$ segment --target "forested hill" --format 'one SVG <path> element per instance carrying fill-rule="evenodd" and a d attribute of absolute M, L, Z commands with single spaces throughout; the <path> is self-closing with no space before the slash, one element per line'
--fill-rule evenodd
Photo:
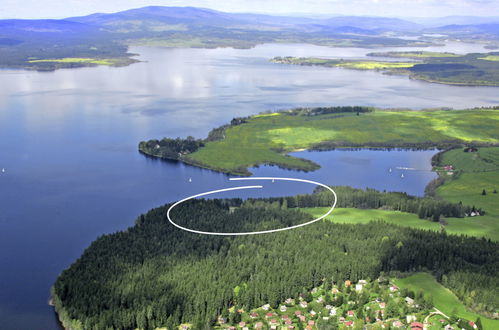
<path fill-rule="evenodd" d="M 268 303 L 274 306 L 288 297 L 296 297 L 321 283 L 325 278 L 337 281 L 377 278 L 381 272 L 431 270 L 438 279 L 444 275 L 450 289 L 473 293 L 483 312 L 497 310 L 497 300 L 493 292 L 498 285 L 498 244 L 487 240 L 454 236 L 399 227 L 382 223 L 363 225 L 340 225 L 325 221 L 294 230 L 265 235 L 233 237 L 220 237 L 187 233 L 172 226 L 165 218 L 166 205 L 139 217 L 135 226 L 125 231 L 103 236 L 96 240 L 73 265 L 59 276 L 53 288 L 55 306 L 65 327 L 72 329 L 152 329 L 166 326 L 169 330 L 182 322 L 190 322 L 195 329 L 211 329 L 217 317 L 224 310 L 233 306 L 247 310 Z M 193 201 L 177 210 L 174 216 L 189 228 L 196 226 L 209 227 L 213 230 L 228 231 L 238 228 L 247 229 L 249 225 L 255 229 L 278 225 L 287 226 L 290 220 L 303 221 L 310 218 L 301 212 L 280 207 L 272 207 L 271 203 L 249 204 L 232 211 L 230 207 L 238 200 L 224 201 Z M 222 221 L 231 215 L 230 222 Z"/>

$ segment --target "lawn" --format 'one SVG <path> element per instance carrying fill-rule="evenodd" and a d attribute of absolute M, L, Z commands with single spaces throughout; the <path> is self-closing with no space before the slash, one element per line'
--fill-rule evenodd
<path fill-rule="evenodd" d="M 116 61 L 112 59 L 108 59 L 86 58 L 63 58 L 61 59 L 52 59 L 34 60 L 27 61 L 30 63 L 77 63 L 82 64 L 82 63 L 86 64 L 107 65 L 112 65 L 116 63 Z"/>
<path fill-rule="evenodd" d="M 499 56 L 497 55 L 489 55 L 487 56 L 478 58 L 482 60 L 493 61 L 499 61 Z"/>
<path fill-rule="evenodd" d="M 421 290 L 432 295 L 435 307 L 448 316 L 452 313 L 453 309 L 457 308 L 457 316 L 470 320 L 475 321 L 479 315 L 466 310 L 466 308 L 452 292 L 437 282 L 430 274 L 424 273 L 418 273 L 411 276 L 401 279 L 394 280 L 396 285 L 402 288 L 406 288 L 416 292 Z M 488 319 L 483 316 L 480 316 L 484 329 L 499 329 L 499 321 Z"/>
<path fill-rule="evenodd" d="M 336 223 L 363 224 L 372 221 L 381 220 L 388 223 L 406 227 L 436 231 L 440 231 L 440 224 L 426 220 L 419 219 L 416 214 L 394 211 L 371 209 L 337 208 L 326 218 Z M 444 219 L 449 223 L 445 227 L 446 233 L 459 235 L 462 234 L 477 237 L 484 237 L 489 238 L 495 241 L 499 241 L 499 225 L 496 217 L 490 216 L 483 216 L 485 217 L 451 218 Z M 317 207 L 319 208 L 303 208 L 302 210 L 316 217 L 326 213 L 329 208 Z"/>
<path fill-rule="evenodd" d="M 289 151 L 310 148 L 319 143 L 328 142 L 328 147 L 346 147 L 350 146 L 363 147 L 404 147 L 421 146 L 426 147 L 453 142 L 484 143 L 499 143 L 499 111 L 489 110 L 425 111 L 385 111 L 380 110 L 370 113 L 363 113 L 358 116 L 354 113 L 346 113 L 319 115 L 315 116 L 293 115 L 282 113 L 272 115 L 251 117 L 243 124 L 226 128 L 225 139 L 206 143 L 205 147 L 189 155 L 187 159 L 201 166 L 235 174 L 249 174 L 246 169 L 259 164 L 275 164 L 289 169 L 316 170 L 318 166 L 302 159 L 286 156 Z"/>

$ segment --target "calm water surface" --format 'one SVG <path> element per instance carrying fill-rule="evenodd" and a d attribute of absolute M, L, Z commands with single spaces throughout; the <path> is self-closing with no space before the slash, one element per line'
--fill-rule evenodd
<path fill-rule="evenodd" d="M 357 48 L 331 48 L 303 45 L 262 45 L 250 50 L 218 49 L 213 50 L 134 48 L 144 62 L 122 68 L 96 67 L 43 73 L 11 70 L 0 70 L 0 167 L 7 171 L 0 174 L 0 329 L 54 329 L 58 327 L 52 310 L 47 305 L 50 286 L 61 271 L 71 264 L 97 236 L 129 227 L 138 215 L 154 207 L 193 194 L 230 185 L 225 175 L 176 163 L 148 159 L 137 152 L 137 141 L 150 138 L 185 136 L 205 137 L 210 129 L 225 123 L 235 116 L 245 116 L 267 110 L 301 106 L 332 105 L 373 105 L 383 107 L 461 107 L 497 105 L 499 101 L 498 89 L 483 87 L 455 87 L 412 81 L 404 77 L 382 75 L 378 73 L 314 67 L 272 65 L 267 59 L 276 56 L 317 56 L 360 58 L 372 50 Z M 338 151 L 297 154 L 322 164 L 320 171 L 310 173 L 292 172 L 270 167 L 253 168 L 254 175 L 291 176 L 314 179 L 328 184 L 405 191 L 420 196 L 427 182 L 436 176 L 430 171 L 429 160 L 435 151 L 364 151 Z M 265 190 L 253 192 L 251 196 L 294 194 L 311 191 L 311 185 L 267 184 Z M 458 52 L 480 51 L 481 45 L 451 44 L 446 48 L 431 49 Z M 396 166 L 416 168 L 402 174 Z"/>

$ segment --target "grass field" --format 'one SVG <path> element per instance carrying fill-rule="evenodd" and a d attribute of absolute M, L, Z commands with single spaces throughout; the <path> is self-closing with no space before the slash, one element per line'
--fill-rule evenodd
<path fill-rule="evenodd" d="M 350 146 L 367 147 L 384 146 L 388 147 L 425 145 L 426 147 L 453 142 L 499 143 L 499 111 L 489 110 L 460 110 L 456 111 L 377 111 L 370 113 L 362 113 L 359 117 L 354 113 L 344 113 L 313 116 L 293 116 L 283 113 L 251 117 L 243 124 L 226 128 L 224 140 L 209 142 L 202 148 L 188 156 L 193 162 L 205 167 L 235 174 L 248 174 L 246 168 L 261 164 L 275 164 L 289 169 L 314 170 L 317 166 L 301 159 L 285 155 L 294 150 L 312 148 L 315 144 L 327 141 L 330 147 L 346 147 Z"/>
<path fill-rule="evenodd" d="M 426 230 L 439 231 L 441 227 L 439 223 L 419 219 L 416 214 L 407 213 L 396 211 L 370 209 L 336 208 L 327 219 L 336 223 L 361 224 L 381 220 L 388 223 L 402 226 Z M 485 237 L 495 241 L 499 241 L 498 218 L 483 216 L 485 217 L 463 218 L 448 218 L 444 219 L 449 223 L 445 226 L 446 233 L 450 234 L 462 235 L 461 234 L 478 237 Z M 317 217 L 327 212 L 329 208 L 320 208 L 302 208 L 303 211 Z"/>
<path fill-rule="evenodd" d="M 454 57 L 460 57 L 461 55 L 445 52 L 418 51 L 411 51 L 409 52 L 393 52 L 371 53 L 367 54 L 368 56 L 383 57 L 387 57 L 410 58 L 415 58 L 413 59 L 422 58 L 431 58 Z"/>
<path fill-rule="evenodd" d="M 90 64 L 103 65 L 112 65 L 116 62 L 111 59 L 107 59 L 85 58 L 63 58 L 61 59 L 52 59 L 34 60 L 30 60 L 29 63 L 83 63 Z"/>
<path fill-rule="evenodd" d="M 452 292 L 437 282 L 430 274 L 424 273 L 418 273 L 406 278 L 395 280 L 396 285 L 402 288 L 406 288 L 416 292 L 422 289 L 425 293 L 429 293 L 433 298 L 433 302 L 435 307 L 448 316 L 452 313 L 453 309 L 456 308 L 457 312 L 457 316 L 469 320 L 475 321 L 479 315 L 466 310 L 466 308 Z M 490 319 L 480 316 L 484 329 L 489 329 L 491 330 L 499 328 L 499 321 Z"/>
<path fill-rule="evenodd" d="M 444 185 L 439 187 L 436 192 L 439 197 L 454 202 L 462 201 L 465 205 L 473 205 L 483 209 L 487 212 L 485 216 L 467 218 L 468 221 L 475 224 L 474 228 L 470 228 L 469 234 L 485 231 L 492 231 L 492 235 L 485 236 L 496 240 L 499 235 L 499 193 L 493 193 L 494 190 L 499 191 L 499 148 L 479 148 L 478 152 L 466 153 L 461 149 L 455 149 L 444 153 L 441 164 L 451 164 L 458 170 L 462 171 L 461 175 L 456 179 L 448 180 Z M 481 195 L 484 188 L 488 194 Z"/>
<path fill-rule="evenodd" d="M 392 62 L 370 61 L 354 61 L 350 62 L 344 62 L 336 66 L 350 69 L 367 70 L 381 70 L 385 69 L 404 68 L 408 68 L 412 67 L 417 63 L 409 62 Z"/>
<path fill-rule="evenodd" d="M 487 56 L 478 58 L 482 60 L 493 61 L 499 61 L 499 56 L 497 55 L 489 55 Z"/>

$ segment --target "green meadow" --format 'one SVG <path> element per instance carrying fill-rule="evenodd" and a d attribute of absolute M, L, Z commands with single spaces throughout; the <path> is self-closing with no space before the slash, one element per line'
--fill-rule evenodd
<path fill-rule="evenodd" d="M 262 164 L 274 164 L 285 168 L 312 171 L 319 166 L 308 161 L 286 155 L 291 151 L 314 148 L 355 147 L 421 147 L 425 148 L 460 143 L 485 143 L 494 144 L 499 143 L 499 111 L 491 110 L 390 111 L 379 110 L 368 113 L 341 113 L 312 116 L 277 113 L 254 116 L 246 119 L 246 123 L 225 128 L 225 139 L 205 143 L 204 147 L 186 157 L 186 161 L 204 167 L 234 174 L 250 175 L 247 168 Z"/>
<path fill-rule="evenodd" d="M 450 316 L 455 308 L 457 311 L 456 316 L 469 320 L 474 321 L 480 316 L 484 329 L 499 329 L 499 321 L 486 318 L 475 313 L 469 312 L 460 300 L 449 290 L 436 281 L 434 277 L 427 273 L 418 273 L 402 279 L 397 279 L 394 281 L 397 286 L 411 290 L 416 292 L 422 289 L 425 294 L 430 294 L 433 298 L 433 302 L 435 307 L 448 316 Z"/>
<path fill-rule="evenodd" d="M 419 219 L 416 214 L 385 210 L 371 209 L 336 208 L 326 219 L 336 223 L 359 224 L 364 224 L 373 221 L 383 221 L 391 224 L 425 230 L 437 231 L 441 231 L 441 225 L 437 222 Z M 444 227 L 447 234 L 464 235 L 488 238 L 495 241 L 499 241 L 499 225 L 496 217 L 488 216 L 482 217 L 450 218 L 444 219 L 447 223 Z M 327 212 L 330 208 L 317 207 L 319 208 L 302 208 L 303 211 L 310 214 L 316 218 Z"/>
<path fill-rule="evenodd" d="M 473 205 L 486 211 L 485 216 L 465 218 L 471 223 L 476 224 L 470 231 L 470 235 L 474 232 L 486 230 L 496 232 L 490 236 L 486 235 L 496 240 L 499 235 L 499 192 L 499 153 L 499 148 L 495 147 L 491 148 L 478 148 L 478 152 L 465 152 L 460 148 L 445 152 L 439 165 L 453 165 L 460 173 L 456 179 L 448 176 L 444 173 L 440 174 L 447 177 L 447 182 L 436 190 L 437 195 L 442 198 L 454 202 L 462 202 L 467 205 Z M 486 195 L 483 195 L 483 190 L 485 190 Z"/>

